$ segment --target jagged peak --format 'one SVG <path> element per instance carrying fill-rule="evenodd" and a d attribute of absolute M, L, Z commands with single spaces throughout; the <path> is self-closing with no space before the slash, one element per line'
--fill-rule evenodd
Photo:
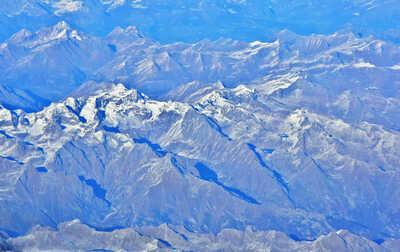
<path fill-rule="evenodd" d="M 21 46 L 30 47 L 32 48 L 40 45 L 45 44 L 51 41 L 74 39 L 80 41 L 87 38 L 87 36 L 80 32 L 71 28 L 71 27 L 66 21 L 62 21 L 52 26 L 42 28 L 34 33 L 29 30 L 25 29 L 20 30 L 8 39 L 5 43 L 5 45 L 10 44 L 15 44 Z"/>
<path fill-rule="evenodd" d="M 119 26 L 116 26 L 108 35 L 108 37 L 119 36 L 130 36 L 136 38 L 143 38 L 144 36 L 137 28 L 136 26 L 129 26 L 125 28 L 125 29 Z"/>
<path fill-rule="evenodd" d="M 124 84 L 120 83 L 115 83 L 103 82 L 99 83 L 92 81 L 90 81 L 85 83 L 78 89 L 73 93 L 66 100 L 70 99 L 87 100 L 91 97 L 97 99 L 119 99 L 125 97 L 130 97 L 129 101 L 140 102 L 140 101 L 144 102 L 149 99 L 149 97 L 135 89 L 128 89 Z"/>
<path fill-rule="evenodd" d="M 140 92 L 136 89 L 129 89 L 125 87 L 126 86 L 121 83 L 116 83 L 118 84 L 112 84 L 108 89 L 104 90 L 98 90 L 96 97 L 103 97 L 118 98 L 130 96 L 131 97 L 137 97 L 134 99 L 136 102 L 140 100 L 145 100 L 149 98 L 144 94 Z"/>
<path fill-rule="evenodd" d="M 107 35 L 110 36 L 120 34 L 124 32 L 124 30 L 121 26 L 117 26 Z"/>
<path fill-rule="evenodd" d="M 237 95 L 248 95 L 255 92 L 255 90 L 246 86 L 247 85 L 241 84 L 239 85 L 233 89 L 233 92 Z"/>
<path fill-rule="evenodd" d="M 59 22 L 53 26 L 53 29 L 57 29 L 62 30 L 66 29 L 69 30 L 71 29 L 70 25 L 65 21 L 61 21 Z"/>
<path fill-rule="evenodd" d="M 147 38 L 138 30 L 136 26 L 129 26 L 125 28 L 119 26 L 115 28 L 106 36 L 106 41 L 112 45 L 113 46 L 117 46 L 114 48 L 119 50 L 130 47 L 132 45 L 138 45 L 136 44 L 142 45 L 142 44 L 150 42 L 151 43 L 155 43 L 151 39 Z"/>
<path fill-rule="evenodd" d="M 287 41 L 294 40 L 300 37 L 302 37 L 301 36 L 287 29 L 283 29 L 283 30 L 277 33 L 276 35 L 276 39 L 282 41 Z"/>
<path fill-rule="evenodd" d="M 33 35 L 32 32 L 26 29 L 22 29 L 13 35 L 12 36 L 8 41 L 9 42 L 18 42 L 16 43 L 22 42 L 29 38 Z"/>
<path fill-rule="evenodd" d="M 80 41 L 81 40 L 85 39 L 87 36 L 76 30 L 72 29 L 70 25 L 66 22 L 62 21 L 50 27 L 43 28 L 37 32 L 36 31 L 36 36 L 35 45 L 38 43 L 45 43 L 54 40 L 62 40 L 75 39 Z"/>

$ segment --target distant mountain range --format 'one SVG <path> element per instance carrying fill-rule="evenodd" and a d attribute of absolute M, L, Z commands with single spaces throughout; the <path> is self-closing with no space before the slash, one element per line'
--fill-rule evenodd
<path fill-rule="evenodd" d="M 168 99 L 168 92 L 187 83 L 194 82 L 204 85 L 221 81 L 225 87 L 235 87 L 241 84 L 250 85 L 259 85 L 275 79 L 285 79 L 284 82 L 297 80 L 308 81 L 318 86 L 318 91 L 335 99 L 348 88 L 362 96 L 368 94 L 385 98 L 398 95 L 398 87 L 392 84 L 400 81 L 399 45 L 369 37 L 362 37 L 350 32 L 342 31 L 329 35 L 300 36 L 288 31 L 283 31 L 277 34 L 277 40 L 270 42 L 243 42 L 227 39 L 221 39 L 216 41 L 204 40 L 194 44 L 176 43 L 163 45 L 146 37 L 134 27 L 123 29 L 118 27 L 105 37 L 93 37 L 73 29 L 65 22 L 60 22 L 54 26 L 34 32 L 22 30 L 0 45 L 0 86 L 0 102 L 8 108 L 21 108 L 27 111 L 38 111 L 51 102 L 65 98 L 86 81 L 122 83 L 129 88 L 135 88 L 153 97 Z M 394 119 L 386 123 L 396 123 Z"/>
<path fill-rule="evenodd" d="M 104 36 L 113 30 L 117 26 L 125 27 L 135 25 L 148 36 L 164 43 L 168 43 L 180 41 L 193 43 L 208 38 L 213 40 L 223 37 L 247 41 L 268 40 L 275 34 L 283 29 L 287 29 L 299 34 L 308 35 L 314 33 L 329 34 L 349 26 L 361 33 L 375 33 L 388 39 L 399 41 L 400 36 L 398 30 L 400 26 L 399 16 L 400 6 L 397 0 L 342 0 L 330 1 L 308 0 L 297 1 L 283 0 L 224 0 L 220 1 L 204 0 L 94 0 L 14 0 L 0 7 L 0 41 L 6 39 L 16 32 L 23 28 L 36 30 L 44 26 L 53 25 L 63 20 L 71 24 L 74 28 L 96 36 Z"/>

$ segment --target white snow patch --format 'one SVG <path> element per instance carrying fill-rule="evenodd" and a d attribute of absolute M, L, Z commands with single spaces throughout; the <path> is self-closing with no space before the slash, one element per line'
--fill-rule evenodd
<path fill-rule="evenodd" d="M 296 75 L 288 74 L 289 75 L 282 76 L 282 78 L 274 80 L 269 81 L 258 88 L 259 89 L 261 89 L 265 94 L 270 95 L 279 90 L 288 88 L 300 78 L 300 77 Z"/>
<path fill-rule="evenodd" d="M 249 88 L 244 85 L 240 84 L 242 85 L 239 85 L 235 88 L 232 90 L 234 91 L 236 95 L 248 95 L 250 93 L 254 92 L 254 90 Z"/>
<path fill-rule="evenodd" d="M 357 63 L 353 65 L 354 67 L 359 68 L 375 68 L 376 66 L 368 62 L 359 62 L 361 63 Z"/>
<path fill-rule="evenodd" d="M 71 37 L 76 39 L 80 41 L 83 39 L 81 38 L 76 30 L 73 30 L 70 35 Z"/>

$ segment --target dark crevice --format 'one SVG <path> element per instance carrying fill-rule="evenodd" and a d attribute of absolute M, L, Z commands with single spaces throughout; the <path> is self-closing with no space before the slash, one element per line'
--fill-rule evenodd
<path fill-rule="evenodd" d="M 49 170 L 45 167 L 37 167 L 35 168 L 38 172 L 43 173 L 47 173 L 48 171 Z"/>
<path fill-rule="evenodd" d="M 24 165 L 24 163 L 17 160 L 13 157 L 9 156 L 0 156 L 0 158 L 1 158 L 11 161 L 15 162 L 20 165 Z"/>
<path fill-rule="evenodd" d="M 226 138 L 230 141 L 232 140 L 228 135 L 224 133 L 222 129 L 215 119 L 212 118 L 208 116 L 201 113 L 197 108 L 192 105 L 191 104 L 192 109 L 197 112 L 201 115 L 205 117 L 209 125 L 214 129 L 221 135 Z"/>
<path fill-rule="evenodd" d="M 317 162 L 316 161 L 313 157 L 309 156 L 313 163 L 319 170 L 323 175 L 328 176 L 328 175 L 325 170 L 321 167 L 319 163 Z"/>
<path fill-rule="evenodd" d="M 172 228 L 169 226 L 167 227 L 175 233 L 182 237 L 185 241 L 189 241 L 188 240 L 187 236 L 179 232 L 173 228 Z"/>
<path fill-rule="evenodd" d="M 271 172 L 273 177 L 284 190 L 284 191 L 286 194 L 289 201 L 295 206 L 295 204 L 293 200 L 290 196 L 290 189 L 287 183 L 283 178 L 281 174 L 277 171 L 273 169 L 265 163 L 265 162 L 260 154 L 256 149 L 255 145 L 248 143 L 247 145 L 254 154 L 256 157 L 260 165 L 265 168 L 269 171 Z"/>
<path fill-rule="evenodd" d="M 103 125 L 103 129 L 106 131 L 114 133 L 120 133 L 119 127 L 111 127 Z"/>
<path fill-rule="evenodd" d="M 80 114 L 71 107 L 72 106 L 67 105 L 66 106 L 69 111 L 77 116 L 80 122 L 85 123 L 87 122 L 87 119 L 84 117 L 80 116 Z"/>
<path fill-rule="evenodd" d="M 5 137 L 9 139 L 13 138 L 13 137 L 7 134 L 4 130 L 0 130 L 0 134 L 5 136 Z"/>
<path fill-rule="evenodd" d="M 102 200 L 107 203 L 108 207 L 112 206 L 111 205 L 111 202 L 106 199 L 106 196 L 107 190 L 101 187 L 101 185 L 97 183 L 97 181 L 93 179 L 85 179 L 85 177 L 83 176 L 78 176 L 79 180 L 83 182 L 87 185 L 91 187 L 93 191 L 94 196 Z"/>
<path fill-rule="evenodd" d="M 338 234 L 337 235 L 343 242 L 345 246 L 345 248 L 348 248 L 348 245 L 346 240 Z"/>
<path fill-rule="evenodd" d="M 29 142 L 25 142 L 27 141 L 23 142 L 24 145 L 29 146 L 33 146 L 35 145 Z"/>
<path fill-rule="evenodd" d="M 159 243 L 159 247 L 162 247 L 160 248 L 165 247 L 171 249 L 176 249 L 167 241 L 159 238 L 157 239 Z"/>
<path fill-rule="evenodd" d="M 283 179 L 281 174 L 267 165 L 264 161 L 263 159 L 256 149 L 256 147 L 252 144 L 249 143 L 247 144 L 252 151 L 256 156 L 258 160 L 260 165 L 267 169 L 271 172 L 273 176 L 282 187 L 284 187 L 286 192 L 289 193 L 290 191 L 288 184 Z"/>
<path fill-rule="evenodd" d="M 127 227 L 121 226 L 104 227 L 100 227 L 92 225 L 87 223 L 82 223 L 93 229 L 99 232 L 113 232 L 113 231 L 125 229 Z"/>
<path fill-rule="evenodd" d="M 206 116 L 207 120 L 207 121 L 212 128 L 213 128 L 224 137 L 227 138 L 230 142 L 232 139 L 226 134 L 225 134 L 220 126 L 213 118 Z"/>
<path fill-rule="evenodd" d="M 227 191 L 232 195 L 243 200 L 248 202 L 254 204 L 260 205 L 260 202 L 259 202 L 255 199 L 249 196 L 238 189 L 231 187 L 226 186 L 219 182 L 217 182 L 217 184 L 224 188 Z"/>
<path fill-rule="evenodd" d="M 31 194 L 31 192 L 25 184 L 25 183 L 22 182 L 21 178 L 18 178 L 18 181 L 23 187 L 28 194 Z"/>
<path fill-rule="evenodd" d="M 248 195 L 238 189 L 231 187 L 225 185 L 218 180 L 218 175 L 211 169 L 202 163 L 200 162 L 199 162 L 195 164 L 195 168 L 198 170 L 200 179 L 215 183 L 216 184 L 221 187 L 232 195 L 236 197 L 249 203 L 254 204 L 260 205 L 260 202 Z"/>
<path fill-rule="evenodd" d="M 41 209 L 39 209 L 42 214 L 47 217 L 47 219 L 51 222 L 51 226 L 55 229 L 57 228 L 57 222 L 49 215 L 43 210 Z"/>
<path fill-rule="evenodd" d="M 103 122 L 106 117 L 106 114 L 104 110 L 100 110 L 100 108 L 96 113 L 96 115 L 98 119 L 99 123 L 98 121 L 98 125 L 99 125 Z M 96 105 L 97 107 L 98 100 L 96 100 Z"/>
<path fill-rule="evenodd" d="M 117 50 L 117 49 L 116 45 L 112 44 L 107 44 L 107 45 L 110 49 L 112 52 L 116 52 Z"/>
<path fill-rule="evenodd" d="M 55 164 L 59 165 L 61 167 L 65 166 L 64 165 L 64 161 L 60 153 L 57 153 L 56 156 Z"/>
<path fill-rule="evenodd" d="M 12 116 L 11 118 L 12 120 L 13 126 L 16 127 L 18 126 L 19 118 L 20 116 L 14 111 L 10 111 Z"/>
<path fill-rule="evenodd" d="M 198 109 L 192 105 L 189 106 L 191 106 L 194 111 L 195 109 L 195 111 L 200 113 L 199 109 Z M 201 104 L 198 105 L 201 106 Z"/>
<path fill-rule="evenodd" d="M 255 146 L 253 144 L 249 143 L 247 144 L 248 146 L 256 156 L 261 166 L 262 166 L 268 169 L 269 170 L 271 170 L 264 161 L 261 156 L 257 151 Z"/>
<path fill-rule="evenodd" d="M 170 159 L 173 166 L 183 175 L 184 175 L 184 168 L 180 166 L 176 158 L 175 157 L 171 157 L 171 159 Z"/>
<path fill-rule="evenodd" d="M 303 148 L 303 152 L 306 157 L 310 158 L 313 163 L 319 170 L 324 176 L 328 177 L 328 174 L 326 172 L 312 156 L 308 154 L 306 146 L 306 137 L 304 132 L 303 137 L 303 143 L 302 141 Z"/>
<path fill-rule="evenodd" d="M 157 156 L 162 157 L 163 157 L 169 152 L 167 151 L 163 150 L 160 145 L 152 143 L 152 142 L 145 138 L 133 138 L 133 141 L 136 143 L 143 144 L 147 144 Z"/>
<path fill-rule="evenodd" d="M 266 154 L 271 154 L 276 150 L 272 149 L 265 148 L 261 150 Z"/>
<path fill-rule="evenodd" d="M 380 239 L 376 239 L 372 240 L 377 244 L 380 245 L 385 242 L 385 240 L 381 238 Z"/>

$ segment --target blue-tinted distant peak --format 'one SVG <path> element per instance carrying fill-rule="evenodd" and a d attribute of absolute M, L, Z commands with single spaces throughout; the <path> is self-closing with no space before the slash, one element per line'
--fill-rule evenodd
<path fill-rule="evenodd" d="M 123 27 L 136 26 L 148 37 L 164 43 L 177 42 L 196 42 L 206 38 L 215 39 L 222 37 L 247 41 L 262 40 L 269 40 L 272 35 L 281 30 L 288 29 L 298 34 L 309 35 L 313 33 L 320 34 L 328 34 L 349 26 L 364 33 L 375 33 L 396 41 L 397 36 L 389 36 L 387 31 L 395 30 L 400 28 L 400 20 L 398 16 L 400 5 L 394 0 L 371 1 L 361 0 L 316 1 L 312 0 L 297 1 L 283 0 L 278 1 L 270 0 L 236 1 L 225 0 L 221 1 L 202 0 L 198 1 L 187 0 L 178 2 L 170 0 L 140 1 L 133 0 L 117 1 L 47 1 L 19 0 L 9 6 L 1 6 L 0 11 L 0 38 L 5 39 L 22 28 L 31 29 L 36 29 L 46 24 L 55 24 L 64 19 L 74 28 L 96 36 L 105 36 L 117 26 Z"/>

